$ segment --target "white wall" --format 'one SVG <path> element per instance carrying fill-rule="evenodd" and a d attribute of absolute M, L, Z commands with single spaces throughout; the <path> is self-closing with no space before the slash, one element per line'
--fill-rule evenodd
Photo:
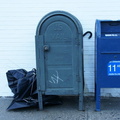
<path fill-rule="evenodd" d="M 85 69 L 84 67 L 85 77 L 85 95 L 89 95 L 94 92 L 94 34 L 95 20 L 98 19 L 110 19 L 115 20 L 120 19 L 120 1 L 118 0 L 0 0 L 0 96 L 11 96 L 12 94 L 10 89 L 8 88 L 6 76 L 6 71 L 14 69 L 23 68 L 29 71 L 30 70 L 36 67 L 35 62 L 35 40 L 34 38 L 36 30 L 37 25 L 40 19 L 46 14 L 52 11 L 57 10 L 63 10 L 69 12 L 78 18 L 82 24 L 84 32 L 88 31 L 88 30 L 93 32 L 93 36 L 91 40 L 87 39 L 87 35 L 84 39 L 84 63 Z M 119 96 L 120 98 L 120 90 L 118 89 L 102 89 L 102 95 L 106 95 Z"/>

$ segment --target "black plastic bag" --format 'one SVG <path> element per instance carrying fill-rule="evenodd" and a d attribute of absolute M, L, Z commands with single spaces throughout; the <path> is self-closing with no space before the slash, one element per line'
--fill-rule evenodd
<path fill-rule="evenodd" d="M 22 69 L 18 69 L 16 70 L 10 70 L 6 73 L 8 81 L 8 85 L 13 93 L 16 94 L 17 92 L 17 88 L 18 80 L 24 78 L 26 76 L 27 72 L 26 70 Z"/>
<path fill-rule="evenodd" d="M 12 102 L 7 109 L 8 110 L 12 110 L 20 108 L 33 107 L 38 107 L 38 99 L 37 86 L 36 73 L 36 69 L 32 69 L 31 71 L 27 72 L 26 70 L 22 69 L 19 69 L 15 70 L 10 70 L 6 73 L 8 81 L 8 84 L 11 90 L 14 94 L 14 98 Z M 59 96 L 50 96 L 50 95 L 48 96 L 44 95 L 43 98 L 43 104 L 46 105 L 51 105 L 62 104 L 62 102 Z"/>
<path fill-rule="evenodd" d="M 34 69 L 28 72 L 26 70 L 22 69 L 19 69 L 15 70 L 10 70 L 6 73 L 8 81 L 8 84 L 11 89 L 11 90 L 14 94 L 14 98 L 12 102 L 8 108 L 7 109 L 7 110 L 11 110 L 20 108 L 29 107 L 38 106 L 37 103 L 38 105 L 37 96 L 36 81 L 36 70 Z"/>

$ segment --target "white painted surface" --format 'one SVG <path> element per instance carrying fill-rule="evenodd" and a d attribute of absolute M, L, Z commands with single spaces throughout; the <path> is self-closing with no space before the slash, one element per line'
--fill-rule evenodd
<path fill-rule="evenodd" d="M 0 96 L 9 96 L 13 95 L 8 87 L 7 82 L 6 75 L 5 75 L 8 70 L 23 68 L 29 71 L 30 70 L 36 67 L 35 62 L 35 40 L 34 38 L 36 30 L 37 25 L 39 21 L 43 16 L 52 11 L 59 10 L 63 10 L 68 12 L 72 14 L 77 17 L 80 21 L 83 27 L 83 31 L 85 32 L 89 30 L 93 32 L 93 36 L 90 40 L 85 37 L 84 38 L 84 67 L 85 77 L 85 95 L 89 95 L 94 92 L 94 36 L 95 20 L 97 19 L 101 19 L 105 20 L 108 19 L 115 20 L 120 19 L 120 1 L 118 0 L 63 0 L 58 0 L 60 1 L 54 0 L 0 0 Z M 120 98 L 120 89 L 102 89 L 102 95 L 107 96 L 119 96 Z"/>

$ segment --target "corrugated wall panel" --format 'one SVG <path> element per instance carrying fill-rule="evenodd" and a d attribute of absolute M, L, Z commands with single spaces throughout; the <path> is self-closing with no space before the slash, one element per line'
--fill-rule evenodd
<path fill-rule="evenodd" d="M 27 70 L 31 70 L 31 69 L 36 67 L 35 54 L 35 34 L 37 25 L 40 19 L 46 14 L 52 11 L 57 10 L 62 10 L 67 11 L 74 15 L 81 21 L 83 28 L 83 32 L 89 31 L 87 30 L 92 31 L 93 35 L 92 39 L 88 39 L 88 35 L 84 37 L 84 62 L 85 84 L 85 95 L 91 95 L 88 93 L 93 93 L 94 91 L 94 34 L 95 20 L 98 19 L 111 19 L 115 20 L 120 19 L 120 1 L 118 0 L 111 0 L 107 1 L 103 0 L 69 0 L 62 0 L 58 1 L 54 0 L 15 0 L 7 0 L 3 1 L 1 0 L 0 3 L 0 96 L 11 96 L 12 94 L 9 88 L 8 89 L 7 81 L 5 73 L 9 70 L 14 69 L 23 68 Z M 103 89 L 102 91 L 102 95 L 105 95 L 120 96 L 120 89 Z"/>

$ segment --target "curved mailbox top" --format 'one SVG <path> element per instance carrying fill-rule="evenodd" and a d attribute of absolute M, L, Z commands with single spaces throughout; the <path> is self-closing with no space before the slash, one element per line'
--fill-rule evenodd
<path fill-rule="evenodd" d="M 81 34 L 83 34 L 83 31 L 82 26 L 78 19 L 76 17 L 69 13 L 64 11 L 54 11 L 52 12 L 51 12 L 44 16 L 40 21 L 37 27 L 36 32 L 36 36 L 39 36 L 41 33 L 40 32 L 42 24 L 48 19 L 55 16 L 64 16 L 68 18 L 73 21 L 74 24 L 76 25 L 78 33 Z"/>

